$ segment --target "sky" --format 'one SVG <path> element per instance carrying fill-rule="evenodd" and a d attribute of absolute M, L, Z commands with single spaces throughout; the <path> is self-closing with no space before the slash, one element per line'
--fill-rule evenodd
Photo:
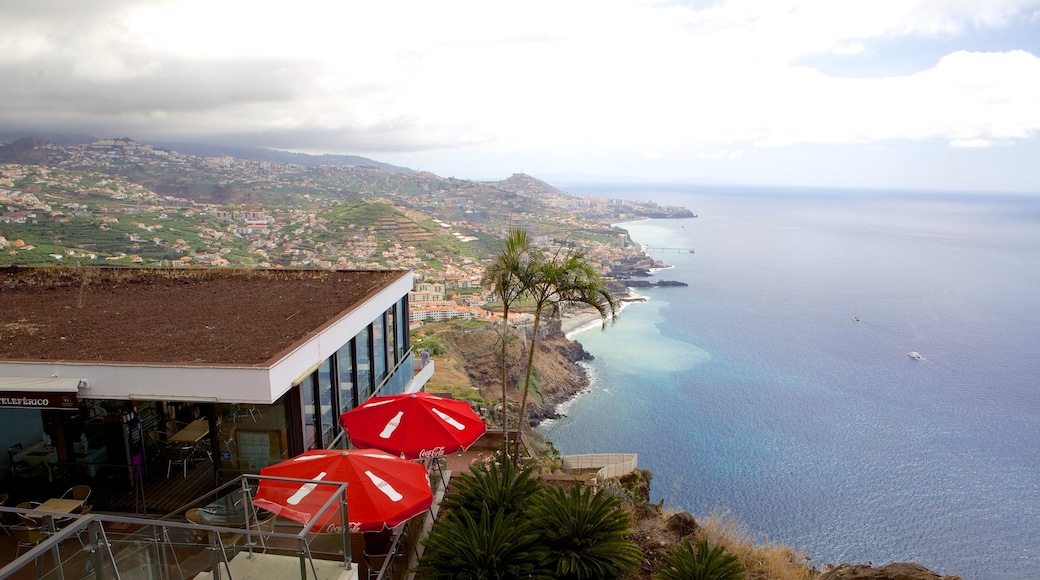
<path fill-rule="evenodd" d="M 523 172 L 550 182 L 631 181 L 1023 191 L 1040 193 L 1040 0 L 502 0 L 498 1 L 362 0 L 0 0 L 0 133 L 84 134 L 102 138 L 130 137 L 143 142 L 189 142 L 356 155 L 449 177 L 490 181 Z"/>

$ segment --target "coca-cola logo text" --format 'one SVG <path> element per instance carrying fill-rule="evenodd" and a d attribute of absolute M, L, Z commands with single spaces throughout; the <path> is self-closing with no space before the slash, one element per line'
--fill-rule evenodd
<path fill-rule="evenodd" d="M 340 524 L 329 523 L 321 529 L 319 533 L 328 534 L 341 534 L 344 530 L 344 526 Z M 361 522 L 350 522 L 347 527 L 348 533 L 359 533 L 361 530 Z"/>
<path fill-rule="evenodd" d="M 419 451 L 418 458 L 429 458 L 440 457 L 445 455 L 445 446 L 439 446 L 431 449 L 424 449 Z"/>

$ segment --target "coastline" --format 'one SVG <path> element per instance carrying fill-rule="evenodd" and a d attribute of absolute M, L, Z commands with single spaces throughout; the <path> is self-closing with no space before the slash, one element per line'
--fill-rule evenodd
<path fill-rule="evenodd" d="M 603 322 L 598 312 L 590 308 L 569 310 L 561 316 L 561 330 L 569 340 L 574 340 L 574 336 L 584 331 L 596 328 L 600 328 Z M 647 301 L 647 297 L 636 293 L 629 289 L 626 294 L 618 298 L 620 305 L 618 316 L 632 303 Z"/>

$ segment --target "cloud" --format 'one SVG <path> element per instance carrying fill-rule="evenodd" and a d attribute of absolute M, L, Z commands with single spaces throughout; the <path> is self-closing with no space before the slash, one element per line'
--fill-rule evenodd
<path fill-rule="evenodd" d="M 553 162 L 579 151 L 676 165 L 714 150 L 739 157 L 745 148 L 774 149 L 805 143 L 840 144 L 939 139 L 952 144 L 1036 139 L 1040 128 L 1040 59 L 1028 50 L 981 51 L 970 45 L 973 31 L 1017 24 L 1040 27 L 1038 0 L 850 0 L 842 3 L 806 0 L 729 0 L 715 3 L 600 0 L 522 3 L 304 0 L 300 2 L 171 0 L 162 4 L 140 0 L 91 2 L 41 0 L 0 5 L 5 32 L 0 38 L 0 126 L 180 140 L 221 141 L 313 152 L 426 154 L 434 151 L 543 157 Z M 902 37 L 962 39 L 959 47 L 917 73 L 902 74 L 894 62 L 890 73 L 866 79 L 829 74 L 807 65 L 807 55 L 825 54 L 847 59 L 874 51 L 878 44 Z"/>
<path fill-rule="evenodd" d="M 953 140 L 949 143 L 951 147 L 960 148 L 986 148 L 991 147 L 993 143 L 991 141 L 983 139 L 964 139 L 960 140 Z"/>

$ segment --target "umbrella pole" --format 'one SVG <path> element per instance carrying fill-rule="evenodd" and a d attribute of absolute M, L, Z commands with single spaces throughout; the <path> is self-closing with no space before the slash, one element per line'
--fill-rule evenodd
<path fill-rule="evenodd" d="M 345 488 L 340 500 L 342 520 L 342 537 L 344 560 L 344 564 L 348 569 L 351 565 L 352 560 L 351 547 L 349 537 L 349 520 L 347 511 L 348 507 L 347 502 L 346 491 Z"/>

